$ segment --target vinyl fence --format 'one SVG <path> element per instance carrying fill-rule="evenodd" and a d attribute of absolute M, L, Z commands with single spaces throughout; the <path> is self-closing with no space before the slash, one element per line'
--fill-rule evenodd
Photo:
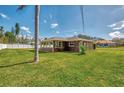
<path fill-rule="evenodd" d="M 13 49 L 16 48 L 14 49 L 19 48 L 34 48 L 34 45 L 21 44 L 0 44 L 0 50 L 2 49 L 11 48 Z M 39 45 L 39 47 L 40 47 L 40 46 Z"/>

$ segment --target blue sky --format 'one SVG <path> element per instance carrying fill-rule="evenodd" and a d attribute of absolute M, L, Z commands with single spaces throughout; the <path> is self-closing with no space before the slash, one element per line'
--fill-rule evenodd
<path fill-rule="evenodd" d="M 41 38 L 48 37 L 67 37 L 72 36 L 78 34 L 83 34 L 91 36 L 101 37 L 107 39 L 111 39 L 116 37 L 123 38 L 124 38 L 124 30 L 123 32 L 124 26 L 124 6 L 93 6 L 95 5 L 89 6 L 84 6 L 84 19 L 85 25 L 84 23 L 85 29 L 85 31 L 82 30 L 82 23 L 81 16 L 80 7 L 75 5 L 76 6 L 61 6 L 57 5 L 59 6 L 41 6 L 40 25 L 40 36 Z M 24 10 L 20 11 L 16 11 L 16 9 L 19 7 L 17 6 L 10 6 L 12 5 L 6 6 L 2 6 L 1 4 L 0 9 L 0 25 L 4 26 L 7 31 L 10 31 L 12 26 L 14 26 L 17 21 L 20 25 L 21 29 L 21 34 L 25 35 L 25 34 L 33 36 L 34 34 L 34 6 L 27 6 Z"/>

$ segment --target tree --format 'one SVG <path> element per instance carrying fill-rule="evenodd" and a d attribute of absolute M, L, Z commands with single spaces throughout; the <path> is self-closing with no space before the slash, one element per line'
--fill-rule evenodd
<path fill-rule="evenodd" d="M 82 25 L 83 33 L 85 29 L 84 30 L 85 25 L 84 16 L 84 6 L 82 5 L 80 5 L 81 18 L 82 22 Z"/>
<path fill-rule="evenodd" d="M 0 38 L 3 37 L 4 33 L 4 27 L 2 26 L 0 26 Z"/>
<path fill-rule="evenodd" d="M 8 43 L 13 43 L 15 41 L 15 37 L 13 33 L 11 32 L 7 32 L 6 31 L 5 36 L 8 40 Z"/>
<path fill-rule="evenodd" d="M 2 26 L 0 26 L 0 43 L 3 43 L 4 35 L 4 27 Z"/>
<path fill-rule="evenodd" d="M 14 35 L 15 35 L 15 31 L 13 26 L 11 30 L 11 31 L 13 34 Z"/>
<path fill-rule="evenodd" d="M 117 46 L 124 46 L 124 38 L 114 38 L 111 40 L 117 44 Z"/>
<path fill-rule="evenodd" d="M 20 28 L 19 23 L 16 23 L 15 26 L 15 30 L 16 42 L 19 43 L 19 37 L 18 36 L 20 32 Z"/>
<path fill-rule="evenodd" d="M 34 22 L 35 26 L 35 48 L 34 61 L 36 63 L 38 63 L 39 59 L 39 24 L 40 10 L 40 5 L 35 5 L 35 24 Z M 19 6 L 18 10 L 21 10 L 27 6 L 24 5 L 20 5 L 22 6 Z"/>
<path fill-rule="evenodd" d="M 19 23 L 16 23 L 15 26 L 15 34 L 18 38 L 18 36 L 20 32 L 20 28 Z"/>
<path fill-rule="evenodd" d="M 80 55 L 86 54 L 85 53 L 85 47 L 82 45 L 80 45 Z"/>

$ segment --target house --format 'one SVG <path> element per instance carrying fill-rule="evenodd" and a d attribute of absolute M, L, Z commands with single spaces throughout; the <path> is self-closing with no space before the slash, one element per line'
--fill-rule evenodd
<path fill-rule="evenodd" d="M 94 49 L 93 41 L 91 40 L 84 39 L 73 37 L 75 38 L 52 38 L 46 39 L 41 41 L 41 50 L 44 51 L 56 52 L 61 51 L 66 51 L 79 52 L 79 49 L 80 45 L 84 45 L 86 49 Z"/>
<path fill-rule="evenodd" d="M 97 40 L 96 43 L 97 46 L 100 47 L 115 47 L 117 44 L 116 43 L 111 41 L 112 40 Z"/>

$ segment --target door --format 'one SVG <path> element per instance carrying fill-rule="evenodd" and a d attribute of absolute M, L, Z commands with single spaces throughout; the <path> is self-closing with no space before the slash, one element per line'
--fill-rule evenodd
<path fill-rule="evenodd" d="M 69 51 L 69 42 L 63 42 L 64 50 L 65 51 Z"/>

